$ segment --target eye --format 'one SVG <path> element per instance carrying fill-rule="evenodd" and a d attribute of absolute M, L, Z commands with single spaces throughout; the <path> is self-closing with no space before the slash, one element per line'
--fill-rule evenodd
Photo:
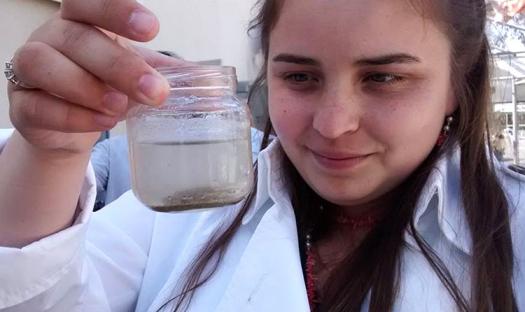
<path fill-rule="evenodd" d="M 285 84 L 289 89 L 297 91 L 312 91 L 316 89 L 319 84 L 320 80 L 316 75 L 306 72 L 288 72 L 281 75 L 281 76 Z"/>
<path fill-rule="evenodd" d="M 392 84 L 403 80 L 403 77 L 388 73 L 375 73 L 368 75 L 365 79 L 365 81 L 367 81 L 378 84 Z"/>
<path fill-rule="evenodd" d="M 303 83 L 311 81 L 317 81 L 313 76 L 306 73 L 291 73 L 289 74 L 285 74 L 283 79 L 294 83 Z"/>

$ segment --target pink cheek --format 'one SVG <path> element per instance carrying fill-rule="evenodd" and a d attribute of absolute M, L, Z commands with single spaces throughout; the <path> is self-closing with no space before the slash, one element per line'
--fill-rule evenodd
<path fill-rule="evenodd" d="M 278 108 L 273 108 L 273 110 L 270 106 L 270 117 L 274 130 L 279 134 L 285 123 L 286 119 L 287 110 L 286 109 Z"/>
<path fill-rule="evenodd" d="M 287 109 L 280 110 L 276 122 L 278 123 L 274 125 L 274 128 L 281 139 L 288 140 L 294 140 L 298 136 L 300 125 L 294 115 Z"/>
<path fill-rule="evenodd" d="M 278 115 L 276 119 L 276 124 L 274 124 L 274 127 L 281 132 L 288 132 L 288 130 L 289 126 L 287 120 L 288 122 L 289 117 L 287 114 L 287 110 L 281 110 Z"/>
<path fill-rule="evenodd" d="M 308 127 L 308 113 L 303 104 L 296 99 L 287 97 L 279 98 L 280 97 L 271 99 L 270 114 L 273 127 L 277 134 L 282 139 L 286 139 L 295 140 Z"/>

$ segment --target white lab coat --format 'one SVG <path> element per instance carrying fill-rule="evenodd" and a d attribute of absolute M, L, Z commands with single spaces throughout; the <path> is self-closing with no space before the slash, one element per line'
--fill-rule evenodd
<path fill-rule="evenodd" d="M 154 213 L 145 207 L 129 192 L 107 207 L 94 214 L 90 211 L 96 196 L 93 171 L 89 167 L 79 203 L 82 210 L 75 224 L 67 229 L 22 248 L 0 248 L 0 310 L 4 311 L 156 311 L 176 294 L 184 270 L 220 223 L 234 215 L 240 207 L 232 206 L 204 211 L 169 214 Z M 281 150 L 278 142 L 274 141 L 269 148 L 260 153 L 258 187 L 255 203 L 250 208 L 216 272 L 208 282 L 195 293 L 189 311 L 309 311 L 299 254 L 295 219 L 280 168 Z M 467 264 L 470 256 L 471 242 L 459 202 L 458 151 L 438 163 L 423 191 L 416 211 L 416 225 L 422 235 L 443 259 L 461 288 L 468 295 L 470 273 Z M 455 311 L 454 304 L 448 293 L 407 232 L 407 245 L 402 254 L 400 278 L 400 290 L 395 303 L 394 311 Z M 525 219 L 523 178 L 505 168 L 500 168 L 501 179 L 509 197 L 516 264 L 513 281 L 519 309 L 525 312 Z"/>

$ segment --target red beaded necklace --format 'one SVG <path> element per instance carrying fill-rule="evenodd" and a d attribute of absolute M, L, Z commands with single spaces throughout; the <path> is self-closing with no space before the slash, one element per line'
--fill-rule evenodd
<path fill-rule="evenodd" d="M 320 304 L 320 301 L 317 295 L 316 286 L 316 278 L 314 273 L 314 269 L 316 265 L 316 258 L 312 246 L 312 230 L 305 236 L 306 253 L 305 270 L 307 295 L 311 311 L 315 311 L 318 304 Z M 350 217 L 340 213 L 336 219 L 336 223 L 347 227 L 352 231 L 359 229 L 372 229 L 379 221 L 377 214 L 367 214 L 355 217 Z"/>

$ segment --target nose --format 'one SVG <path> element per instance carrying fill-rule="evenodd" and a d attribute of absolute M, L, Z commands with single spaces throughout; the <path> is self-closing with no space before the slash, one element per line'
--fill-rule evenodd
<path fill-rule="evenodd" d="M 344 87 L 332 88 L 325 93 L 314 114 L 313 119 L 313 128 L 322 136 L 328 139 L 335 139 L 345 134 L 355 132 L 360 128 L 360 124 L 362 113 L 359 97 L 355 92 L 351 86 L 349 87 Z"/>

